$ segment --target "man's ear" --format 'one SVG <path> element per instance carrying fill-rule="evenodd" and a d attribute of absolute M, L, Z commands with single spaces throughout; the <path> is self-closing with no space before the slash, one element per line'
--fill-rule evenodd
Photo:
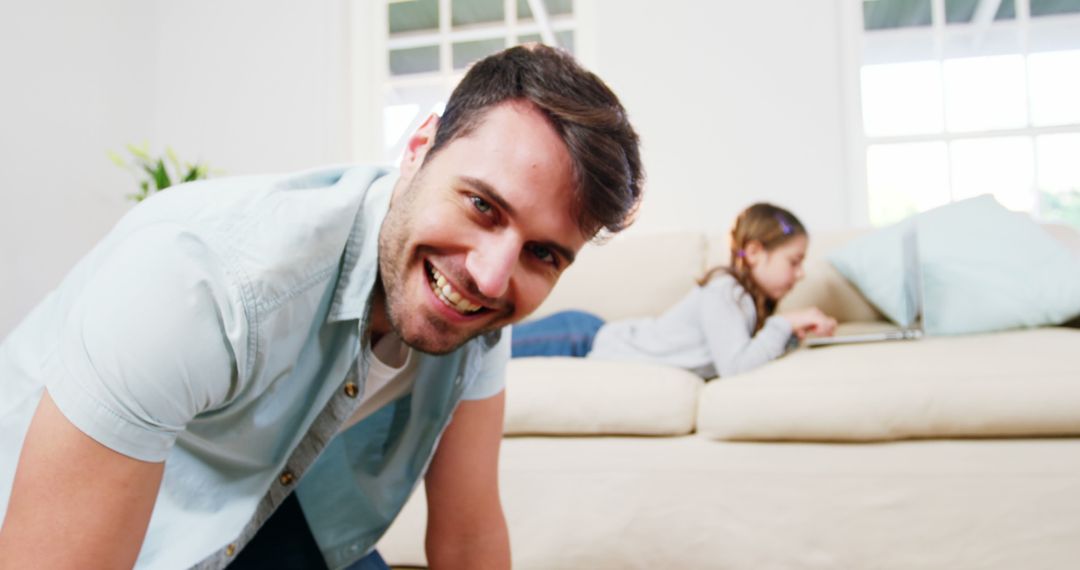
<path fill-rule="evenodd" d="M 433 144 L 439 120 L 437 114 L 431 113 L 408 140 L 400 166 L 402 178 L 412 178 L 423 163 L 428 151 Z"/>

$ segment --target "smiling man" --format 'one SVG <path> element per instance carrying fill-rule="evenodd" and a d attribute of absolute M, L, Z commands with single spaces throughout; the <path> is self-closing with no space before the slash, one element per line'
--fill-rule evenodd
<path fill-rule="evenodd" d="M 380 269 L 388 319 L 407 345 L 426 352 L 446 353 L 479 333 L 497 330 L 530 314 L 552 289 L 560 274 L 595 229 L 579 224 L 580 213 L 575 211 L 575 177 L 572 157 L 548 118 L 531 103 L 510 100 L 488 110 L 480 126 L 444 149 L 429 151 L 424 146 L 434 135 L 436 120 L 431 117 L 410 142 L 403 180 L 411 179 L 386 218 L 380 237 Z M 425 159 L 425 152 L 430 158 L 415 175 L 410 171 L 411 163 Z"/>
<path fill-rule="evenodd" d="M 639 202 L 642 179 L 637 137 L 614 93 L 557 49 L 516 47 L 476 63 L 455 91 L 442 118 L 430 117 L 410 139 L 399 172 L 363 167 L 324 169 L 288 176 L 223 179 L 174 188 L 134 208 L 0 346 L 0 568 L 384 567 L 373 547 L 423 477 L 429 508 L 427 550 L 432 568 L 508 568 L 509 542 L 498 494 L 497 463 L 503 417 L 503 374 L 509 351 L 507 326 L 529 314 L 543 301 L 581 246 L 598 233 L 622 230 Z"/>

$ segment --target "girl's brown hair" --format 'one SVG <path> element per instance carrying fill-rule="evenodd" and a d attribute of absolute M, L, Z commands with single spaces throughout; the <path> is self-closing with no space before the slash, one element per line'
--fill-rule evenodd
<path fill-rule="evenodd" d="M 769 298 L 752 279 L 750 267 L 745 258 L 745 250 L 751 241 L 759 241 L 766 251 L 770 251 L 796 237 L 808 235 L 805 228 L 795 215 L 781 207 L 766 203 L 756 203 L 745 209 L 738 215 L 730 232 L 730 264 L 726 266 L 717 266 L 708 270 L 698 282 L 702 286 L 721 273 L 730 274 L 743 289 L 752 297 L 756 312 L 754 334 L 762 328 L 766 319 L 773 314 L 776 308 L 776 301 Z"/>

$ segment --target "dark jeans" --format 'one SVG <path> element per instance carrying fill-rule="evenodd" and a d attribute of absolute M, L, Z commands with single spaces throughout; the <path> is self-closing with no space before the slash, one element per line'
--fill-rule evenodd
<path fill-rule="evenodd" d="M 298 501 L 294 495 L 290 495 L 278 508 L 228 567 L 231 570 L 279 570 L 326 569 L 327 567 L 308 525 Z M 349 566 L 346 570 L 389 570 L 389 567 L 376 551 L 372 551 L 369 555 Z"/>
<path fill-rule="evenodd" d="M 512 329 L 512 358 L 535 356 L 564 356 L 585 357 L 592 348 L 594 338 L 604 322 L 600 317 L 584 311 L 563 311 L 544 318 L 515 325 Z"/>

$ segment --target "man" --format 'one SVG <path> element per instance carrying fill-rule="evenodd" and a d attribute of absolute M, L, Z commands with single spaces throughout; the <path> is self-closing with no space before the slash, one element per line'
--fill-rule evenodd
<path fill-rule="evenodd" d="M 639 202 L 642 176 L 635 134 L 615 96 L 602 82 L 556 49 L 515 47 L 477 63 L 454 92 L 441 120 L 431 116 L 409 141 L 399 174 L 367 168 L 329 169 L 292 176 L 225 179 L 171 189 L 132 210 L 0 347 L 0 567 L 157 568 L 308 565 L 349 566 L 369 553 L 423 475 L 430 507 L 426 549 L 432 567 L 481 568 L 509 566 L 508 536 L 498 496 L 497 461 L 503 414 L 503 369 L 510 350 L 503 329 L 538 307 L 581 246 L 600 231 L 621 231 Z"/>

